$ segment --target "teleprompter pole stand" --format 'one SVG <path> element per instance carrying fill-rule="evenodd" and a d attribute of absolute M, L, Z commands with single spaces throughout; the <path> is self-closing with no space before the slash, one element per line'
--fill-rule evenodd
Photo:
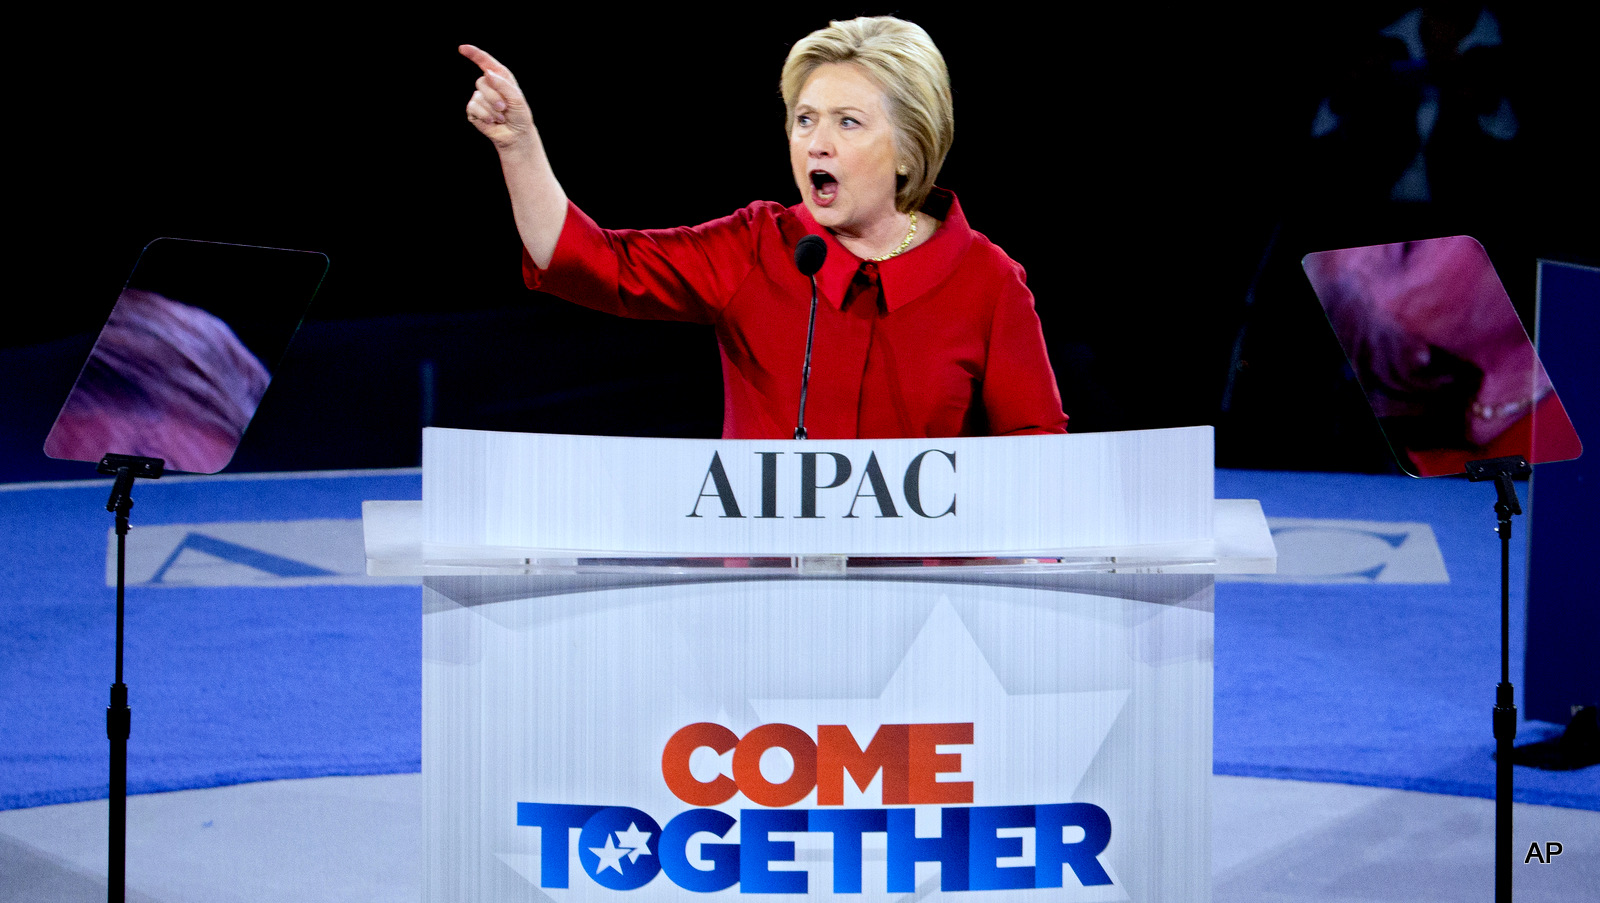
<path fill-rule="evenodd" d="M 1498 520 L 1497 532 L 1501 542 L 1501 675 L 1493 711 L 1493 733 L 1497 742 L 1495 796 L 1496 813 L 1495 868 L 1495 903 L 1508 903 L 1512 900 L 1513 828 L 1513 742 L 1516 735 L 1517 710 L 1514 701 L 1514 688 L 1510 681 L 1509 650 L 1510 610 L 1509 595 L 1509 566 L 1512 517 L 1522 513 L 1512 480 L 1531 476 L 1531 464 L 1520 455 L 1466 462 L 1468 479 L 1473 482 L 1494 481 L 1498 493 L 1494 507 Z"/>
<path fill-rule="evenodd" d="M 106 715 L 107 735 L 111 746 L 109 798 L 108 903 L 121 903 L 125 900 L 126 872 L 127 751 L 131 727 L 131 711 L 128 705 L 128 692 L 123 680 L 126 538 L 129 528 L 129 513 L 133 505 L 131 494 L 135 478 L 157 479 L 163 474 L 163 459 L 115 454 L 107 454 L 98 464 L 98 473 L 116 477 L 105 510 L 114 513 L 117 539 L 115 667 L 115 681 L 110 690 L 110 702 Z"/>

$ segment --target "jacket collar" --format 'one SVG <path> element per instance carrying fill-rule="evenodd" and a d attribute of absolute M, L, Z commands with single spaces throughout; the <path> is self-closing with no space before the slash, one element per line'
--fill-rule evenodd
<path fill-rule="evenodd" d="M 930 292 L 948 278 L 972 242 L 973 235 L 955 194 L 936 187 L 919 209 L 940 221 L 940 226 L 932 237 L 908 252 L 878 263 L 882 295 L 889 314 Z M 820 235 L 828 245 L 828 254 L 822 269 L 817 275 L 819 293 L 836 309 L 841 308 L 845 294 L 862 261 L 846 249 L 831 232 L 817 224 L 803 203 L 789 208 L 803 230 L 792 236 L 791 247 L 804 234 Z"/>

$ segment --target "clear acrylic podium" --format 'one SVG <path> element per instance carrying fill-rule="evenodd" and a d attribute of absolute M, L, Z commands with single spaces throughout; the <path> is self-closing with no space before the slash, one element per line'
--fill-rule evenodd
<path fill-rule="evenodd" d="M 370 572 L 423 576 L 423 767 L 426 789 L 426 901 L 916 899 L 1209 901 L 1213 574 L 1272 571 L 1276 554 L 1258 503 L 1212 499 L 1210 428 L 1019 438 L 773 442 L 626 439 L 427 430 L 422 502 L 368 502 L 364 511 Z"/>

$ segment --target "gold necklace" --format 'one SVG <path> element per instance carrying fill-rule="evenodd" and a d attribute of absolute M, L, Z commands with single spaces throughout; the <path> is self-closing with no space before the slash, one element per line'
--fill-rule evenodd
<path fill-rule="evenodd" d="M 909 248 L 917 232 L 917 211 L 912 211 L 909 215 L 909 230 L 905 237 L 898 247 L 890 253 L 868 259 L 873 262 L 881 262 L 897 256 Z"/>

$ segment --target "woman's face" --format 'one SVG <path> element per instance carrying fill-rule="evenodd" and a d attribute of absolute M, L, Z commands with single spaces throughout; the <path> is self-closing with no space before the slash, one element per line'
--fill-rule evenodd
<path fill-rule="evenodd" d="M 819 224 L 845 236 L 867 236 L 876 228 L 902 228 L 896 219 L 895 201 L 897 158 L 893 129 L 884 92 L 859 66 L 832 62 L 818 67 L 799 92 L 791 125 L 790 148 L 792 170 L 805 205 Z"/>

